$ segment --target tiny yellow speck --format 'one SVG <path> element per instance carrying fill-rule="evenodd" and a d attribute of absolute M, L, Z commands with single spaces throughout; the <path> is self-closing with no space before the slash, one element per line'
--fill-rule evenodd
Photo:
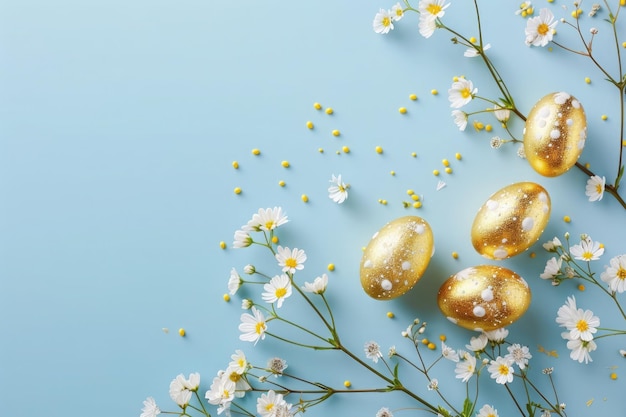
<path fill-rule="evenodd" d="M 433 169 L 433 175 L 438 176 L 440 174 L 439 170 L 435 169 L 434 171 Z"/>
<path fill-rule="evenodd" d="M 530 258 L 534 259 L 536 257 L 536 253 L 534 252 L 530 252 L 529 255 Z"/>
<path fill-rule="evenodd" d="M 344 153 L 348 153 L 350 152 L 350 148 L 348 146 L 344 146 L 343 145 L 342 150 Z"/>
<path fill-rule="evenodd" d="M 611 380 L 617 380 L 618 376 L 617 373 L 613 372 L 610 375 Z"/>
<path fill-rule="evenodd" d="M 312 121 L 307 121 L 306 123 L 306 127 L 309 129 L 313 129 L 314 127 L 314 125 Z"/>
<path fill-rule="evenodd" d="M 344 384 L 344 387 L 349 388 L 350 388 L 352 384 L 351 383 L 349 380 L 345 380 L 343 384 Z"/>
<path fill-rule="evenodd" d="M 442 162 L 443 166 L 448 167 L 450 164 L 448 160 L 449 159 L 443 159 Z"/>
<path fill-rule="evenodd" d="M 485 127 L 485 129 L 487 132 L 491 132 L 493 129 L 492 125 L 491 124 L 487 124 Z"/>
<path fill-rule="evenodd" d="M 620 0 L 620 6 L 626 6 L 626 0 Z"/>
<path fill-rule="evenodd" d="M 438 90 L 436 89 L 432 89 L 431 92 L 432 95 L 436 95 L 438 94 Z"/>
<path fill-rule="evenodd" d="M 222 249 L 226 249 L 227 245 L 226 246 L 226 242 L 222 241 L 219 244 L 220 248 Z"/>
<path fill-rule="evenodd" d="M 394 318 L 395 316 L 393 312 L 390 311 L 386 313 L 386 316 L 389 318 Z"/>
<path fill-rule="evenodd" d="M 585 291 L 585 285 L 583 284 L 579 284 L 578 286 L 578 290 L 581 291 Z"/>
<path fill-rule="evenodd" d="M 383 199 L 382 202 L 383 205 L 387 205 L 388 204 L 387 200 Z"/>
<path fill-rule="evenodd" d="M 416 152 L 412 152 L 411 155 L 411 156 L 415 158 L 417 156 Z"/>
<path fill-rule="evenodd" d="M 590 165 L 591 167 L 590 162 L 589 164 L 588 162 L 584 164 L 587 169 L 590 169 Z"/>
<path fill-rule="evenodd" d="M 332 131 L 332 135 L 335 136 L 340 136 L 340 131 L 336 129 Z"/>
<path fill-rule="evenodd" d="M 439 339 L 441 340 L 439 341 L 444 341 L 444 343 L 447 339 L 446 335 L 444 334 L 440 334 Z"/>
<path fill-rule="evenodd" d="M 378 154 L 382 154 L 383 152 L 383 148 L 380 146 L 376 146 L 375 150 Z"/>
<path fill-rule="evenodd" d="M 316 102 L 313 105 L 313 106 L 316 110 L 320 110 L 322 107 L 322 105 L 320 103 Z"/>
<path fill-rule="evenodd" d="M 623 48 L 626 48 L 626 42 L 623 42 L 622 45 Z"/>
<path fill-rule="evenodd" d="M 447 174 L 451 174 L 452 173 L 452 169 L 451 167 L 447 167 L 446 166 L 445 171 Z"/>
<path fill-rule="evenodd" d="M 252 150 L 252 154 L 256 156 L 260 155 L 261 151 L 257 148 L 256 148 Z"/>
<path fill-rule="evenodd" d="M 571 12 L 571 16 L 574 18 L 578 18 L 579 15 L 576 10 L 575 10 Z"/>
<path fill-rule="evenodd" d="M 589 84 L 591 83 L 591 79 L 589 77 L 585 77 L 585 83 Z"/>
<path fill-rule="evenodd" d="M 452 80 L 454 81 L 452 82 L 457 82 L 459 81 L 459 77 L 458 76 L 454 76 Z"/>
<path fill-rule="evenodd" d="M 239 167 L 239 163 L 237 161 L 233 161 L 232 163 L 232 167 L 235 169 L 238 169 Z"/>
<path fill-rule="evenodd" d="M 278 182 L 279 186 L 284 187 L 285 187 L 286 184 L 284 180 L 281 180 Z"/>
<path fill-rule="evenodd" d="M 476 131 L 481 131 L 485 127 L 483 123 L 479 121 L 475 121 L 474 120 L 473 125 Z"/>
<path fill-rule="evenodd" d="M 320 153 L 324 153 L 324 149 L 322 148 L 318 148 L 318 152 Z"/>
<path fill-rule="evenodd" d="M 303 202 L 307 203 L 309 200 L 308 196 L 306 194 L 302 194 L 301 199 Z"/>
<path fill-rule="evenodd" d="M 413 203 L 413 207 L 417 209 L 417 208 L 421 208 L 422 204 L 420 201 L 416 201 Z"/>
<path fill-rule="evenodd" d="M 271 238 L 272 243 L 277 244 L 279 242 L 279 238 L 278 237 L 274 235 L 273 237 L 272 235 L 272 240 Z"/>
<path fill-rule="evenodd" d="M 409 189 L 406 191 L 407 195 L 412 195 L 414 194 L 414 190 L 410 189 Z"/>
<path fill-rule="evenodd" d="M 520 15 L 524 18 L 527 17 L 527 13 L 525 9 L 524 11 L 522 11 Z"/>
<path fill-rule="evenodd" d="M 578 9 L 577 11 L 577 15 L 581 15 L 583 12 L 583 10 L 582 9 Z"/>
<path fill-rule="evenodd" d="M 330 271 L 334 271 L 335 269 L 335 264 L 333 263 L 329 263 L 327 267 L 328 270 Z"/>
<path fill-rule="evenodd" d="M 234 187 L 234 193 L 237 194 L 241 194 L 242 190 L 240 187 L 236 187 L 235 189 Z"/>
<path fill-rule="evenodd" d="M 452 251 L 452 256 L 454 259 L 458 259 L 459 256 L 457 252 L 455 250 L 453 253 Z"/>
<path fill-rule="evenodd" d="M 287 161 L 285 160 L 281 162 L 281 164 L 284 168 L 288 168 L 290 165 L 291 164 Z"/>
<path fill-rule="evenodd" d="M 331 115 L 335 112 L 334 111 L 331 107 L 329 107 L 325 109 L 325 113 L 329 115 Z"/>
<path fill-rule="evenodd" d="M 571 221 L 571 220 L 570 216 L 566 215 L 563 217 L 563 221 L 567 223 L 570 223 Z"/>
<path fill-rule="evenodd" d="M 431 343 L 428 343 L 427 347 L 429 348 L 427 349 L 434 350 L 436 349 L 436 345 L 434 343 L 430 342 Z"/>
<path fill-rule="evenodd" d="M 391 172 L 390 170 L 390 175 L 395 176 L 396 173 L 393 169 Z"/>
<path fill-rule="evenodd" d="M 526 10 L 526 14 L 528 15 L 532 15 L 534 12 L 534 8 L 530 7 Z"/>
<path fill-rule="evenodd" d="M 461 160 L 462 158 L 462 157 L 461 153 L 457 153 L 456 152 L 455 157 L 457 160 Z"/>
<path fill-rule="evenodd" d="M 415 194 L 413 194 L 412 193 L 411 198 L 414 201 L 418 201 L 420 199 L 419 195 Z"/>
<path fill-rule="evenodd" d="M 180 328 L 178 332 L 181 337 L 184 337 L 186 334 L 186 332 L 184 328 Z"/>
<path fill-rule="evenodd" d="M 418 99 L 417 95 L 415 94 L 410 94 L 409 99 L 414 101 Z"/>
<path fill-rule="evenodd" d="M 428 345 L 430 343 L 428 339 L 426 338 L 425 337 L 422 341 L 422 342 L 424 345 Z"/>
<path fill-rule="evenodd" d="M 223 295 L 223 299 L 225 302 L 229 302 L 230 300 L 230 295 L 226 293 Z"/>
<path fill-rule="evenodd" d="M 336 152 L 337 155 L 340 155 L 341 153 L 340 149 L 339 151 L 338 149 Z"/>
<path fill-rule="evenodd" d="M 599 247 L 604 249 L 605 247 L 605 245 L 604 244 L 600 242 L 599 245 Z"/>
<path fill-rule="evenodd" d="M 603 120 L 604 121 L 608 119 L 608 116 L 604 114 L 601 116 L 602 121 Z"/>
<path fill-rule="evenodd" d="M 406 114 L 407 112 L 407 111 L 406 107 L 401 107 L 397 110 L 402 114 Z"/>
<path fill-rule="evenodd" d="M 626 140 L 623 140 L 622 142 L 622 146 L 626 147 Z"/>
<path fill-rule="evenodd" d="M 475 37 L 471 36 L 473 37 L 470 37 L 469 41 L 472 43 L 476 43 L 476 41 L 477 41 Z"/>

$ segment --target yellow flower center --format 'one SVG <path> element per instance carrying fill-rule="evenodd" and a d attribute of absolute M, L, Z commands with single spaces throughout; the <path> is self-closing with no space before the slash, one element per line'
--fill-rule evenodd
<path fill-rule="evenodd" d="M 538 34 L 545 36 L 548 32 L 549 31 L 549 27 L 546 23 L 542 23 L 538 25 L 537 30 Z"/>
<path fill-rule="evenodd" d="M 396 11 L 396 16 L 401 17 L 403 14 L 403 10 L 399 8 Z"/>
<path fill-rule="evenodd" d="M 600 194 L 603 192 L 603 188 L 602 184 L 597 184 L 596 187 L 596 191 L 599 195 Z"/>
<path fill-rule="evenodd" d="M 442 11 L 442 7 L 440 5 L 432 3 L 430 3 L 426 8 L 429 13 L 433 15 L 436 15 Z"/>
<path fill-rule="evenodd" d="M 460 91 L 461 96 L 465 99 L 469 97 L 471 97 L 471 93 L 470 89 L 466 87 Z"/>
<path fill-rule="evenodd" d="M 270 220 L 265 223 L 265 226 L 267 230 L 272 230 L 274 226 L 274 221 L 272 220 Z"/>
<path fill-rule="evenodd" d="M 503 364 L 501 364 L 498 369 L 499 369 L 499 373 L 502 375 L 508 375 L 510 371 L 509 367 L 507 365 Z"/>
<path fill-rule="evenodd" d="M 265 328 L 265 323 L 263 322 L 258 322 L 256 325 L 255 330 L 256 334 L 262 334 Z"/>
<path fill-rule="evenodd" d="M 244 359 L 240 358 L 237 362 L 239 366 L 240 367 L 244 367 L 245 363 Z"/>
<path fill-rule="evenodd" d="M 384 17 L 382 20 L 382 25 L 386 27 L 390 26 L 391 22 L 391 19 L 388 17 Z"/>
<path fill-rule="evenodd" d="M 235 383 L 239 381 L 241 377 L 242 376 L 235 372 L 232 372 L 229 377 L 230 380 Z"/>
<path fill-rule="evenodd" d="M 284 297 L 287 292 L 288 291 L 284 288 L 277 288 L 275 292 L 276 297 L 279 298 Z"/>
<path fill-rule="evenodd" d="M 295 268 L 298 264 L 297 265 L 297 260 L 293 258 L 289 258 L 285 260 L 285 265 L 291 268 Z"/>
<path fill-rule="evenodd" d="M 583 252 L 581 256 L 585 261 L 590 261 L 593 257 L 593 253 L 586 251 L 587 252 Z"/>
<path fill-rule="evenodd" d="M 584 320 L 580 319 L 576 324 L 576 329 L 580 331 L 581 332 L 587 331 L 589 328 L 589 327 L 588 323 Z"/>
<path fill-rule="evenodd" d="M 274 408 L 274 404 L 272 403 L 270 403 L 265 406 L 266 411 L 270 411 Z"/>
<path fill-rule="evenodd" d="M 223 392 L 223 397 L 226 398 L 230 397 L 230 394 L 228 390 L 226 388 Z"/>
<path fill-rule="evenodd" d="M 626 269 L 625 269 L 621 267 L 617 270 L 616 277 L 622 280 L 626 280 Z"/>

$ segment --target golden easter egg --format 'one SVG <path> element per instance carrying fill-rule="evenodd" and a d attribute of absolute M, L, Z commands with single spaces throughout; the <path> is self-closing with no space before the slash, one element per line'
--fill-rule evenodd
<path fill-rule="evenodd" d="M 564 92 L 557 92 L 545 96 L 534 105 L 527 118 L 523 134 L 524 153 L 528 161 L 535 171 L 544 176 L 553 177 L 564 173 L 574 166 L 581 154 L 584 147 L 587 135 L 587 125 L 585 113 L 583 107 L 576 98 Z"/>
<path fill-rule="evenodd" d="M 385 300 L 394 298 L 406 293 L 417 283 L 424 273 L 434 251 L 434 242 L 433 235 L 430 225 L 423 219 L 417 216 L 406 216 L 391 221 L 374 234 L 363 253 L 360 265 L 360 274 L 361 284 L 365 292 L 370 296 L 376 299 Z"/>
<path fill-rule="evenodd" d="M 467 268 L 449 277 L 439 289 L 437 300 L 439 307 L 445 316 L 452 322 L 467 329 L 479 331 L 490 331 L 510 325 L 522 316 L 529 307 L 531 300 L 531 292 L 525 280 L 514 272 L 506 268 L 492 265 L 480 265 Z"/>
<path fill-rule="evenodd" d="M 516 255 L 526 250 L 538 240 L 543 232 L 549 220 L 551 209 L 551 201 L 548 193 L 541 185 L 531 182 L 521 182 L 509 185 L 492 194 L 479 210 L 476 215 L 471 228 L 471 240 L 476 251 L 486 258 L 500 260 Z"/>

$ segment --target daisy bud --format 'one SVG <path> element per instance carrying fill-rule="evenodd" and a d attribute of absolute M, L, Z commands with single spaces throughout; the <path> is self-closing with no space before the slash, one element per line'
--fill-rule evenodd
<path fill-rule="evenodd" d="M 245 274 L 251 275 L 255 273 L 256 271 L 254 266 L 249 264 L 245 266 L 244 269 L 243 268 Z"/>
<path fill-rule="evenodd" d="M 593 36 L 594 35 L 598 33 L 598 29 L 594 27 L 590 28 L 590 32 Z"/>
<path fill-rule="evenodd" d="M 253 302 L 251 300 L 247 299 L 243 299 L 242 302 L 242 309 L 247 310 L 248 310 L 253 306 Z"/>

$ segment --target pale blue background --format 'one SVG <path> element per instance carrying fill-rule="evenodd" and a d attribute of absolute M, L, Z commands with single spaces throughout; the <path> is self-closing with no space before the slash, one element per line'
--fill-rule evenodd
<path fill-rule="evenodd" d="M 606 255 L 594 266 L 600 272 L 610 257 L 626 252 L 624 210 L 610 197 L 591 205 L 584 196 L 585 176 L 576 170 L 552 180 L 538 175 L 508 147 L 495 151 L 488 146 L 491 133 L 459 132 L 450 119 L 447 92 L 453 76 L 465 74 L 485 96 L 497 96 L 479 61 L 462 58 L 463 48 L 449 44 L 449 34 L 439 31 L 428 41 L 417 34 L 417 15 L 407 15 L 389 36 L 375 35 L 370 26 L 376 10 L 393 4 L 379 1 L 255 2 L 197 1 L 1 1 L 0 10 L 0 416 L 138 416 L 145 397 L 153 395 L 163 410 L 175 410 L 167 393 L 170 380 L 180 373 L 201 372 L 203 393 L 235 349 L 243 349 L 262 366 L 271 355 L 285 357 L 291 370 L 338 387 L 349 378 L 355 389 L 376 386 L 367 374 L 332 354 L 287 350 L 267 340 L 254 347 L 238 340 L 240 295 L 227 304 L 222 299 L 231 266 L 240 269 L 247 263 L 270 265 L 259 250 L 232 250 L 232 234 L 260 207 L 283 206 L 291 222 L 280 231 L 281 243 L 306 249 L 309 258 L 300 279 L 312 281 L 331 261 L 338 267 L 330 276 L 329 300 L 334 304 L 344 341 L 360 354 L 364 341 L 377 340 L 385 351 L 391 345 L 404 346 L 399 332 L 416 316 L 429 322 L 431 339 L 445 332 L 452 347 L 463 347 L 472 333 L 451 326 L 437 310 L 435 296 L 441 281 L 464 267 L 486 263 L 470 246 L 469 229 L 476 211 L 489 195 L 509 183 L 526 180 L 541 182 L 553 197 L 553 212 L 542 242 L 565 232 L 587 233 L 606 244 Z M 570 416 L 625 415 L 624 387 L 626 363 L 617 353 L 625 338 L 602 339 L 591 367 L 571 362 L 553 317 L 568 295 L 575 294 L 582 308 L 592 308 L 606 326 L 624 327 L 594 289 L 579 293 L 572 282 L 556 289 L 538 278 L 548 257 L 538 243 L 534 262 L 525 254 L 501 263 L 526 277 L 535 296 L 530 311 L 511 328 L 511 339 L 530 345 L 534 372 L 551 365 Z M 589 141 L 581 160 L 612 180 L 616 170 L 618 115 L 615 93 L 585 59 L 557 51 L 526 47 L 523 43 L 524 19 L 514 15 L 518 1 L 483 4 L 484 38 L 493 45 L 490 53 L 525 114 L 536 100 L 551 91 L 565 90 L 582 100 L 589 118 Z M 434 230 L 437 251 L 421 283 L 405 297 L 387 303 L 371 300 L 361 290 L 357 275 L 360 256 L 371 235 L 387 221 L 408 214 L 424 216 Z M 394 409 L 415 406 L 398 396 L 356 395 L 336 398 L 308 415 L 373 416 L 382 405 Z M 469 2 L 456 2 L 449 8 L 444 21 L 468 36 L 476 35 Z M 339 207 L 328 199 L 326 190 L 331 174 L 341 174 L 352 185 L 348 202 Z M 500 386 L 490 386 L 482 400 L 495 405 L 502 415 L 516 415 Z M 435 375 L 454 398 L 462 395 L 463 384 L 450 378 L 454 367 L 444 363 Z M 436 193 L 432 169 L 442 170 L 441 159 L 450 159 L 454 173 L 441 175 L 449 186 Z M 423 209 L 401 207 L 408 188 L 423 196 Z M 616 61 L 601 48 L 606 37 L 596 39 L 596 51 L 612 70 Z M 312 109 L 316 100 L 336 110 L 332 117 Z M 537 344 L 559 351 L 558 360 L 537 352 Z M 287 301 L 285 308 L 304 321 L 308 316 Z M 600 18 L 581 21 L 607 31 Z M 412 381 L 428 399 L 424 381 L 415 377 Z M 559 39 L 568 38 L 568 29 L 559 26 Z M 551 5 L 560 18 L 563 1 Z M 307 119 L 316 123 L 312 132 L 304 127 Z M 176 335 L 179 327 L 187 329 L 187 338 Z M 523 125 L 515 121 L 512 128 L 519 135 Z M 339 139 L 329 135 L 332 129 L 342 130 Z M 250 155 L 253 148 L 262 149 L 260 158 Z M 288 171 L 280 166 L 282 159 L 291 161 Z M 307 205 L 299 199 L 304 192 L 311 198 Z M 376 145 L 384 146 L 382 156 L 373 152 Z M 346 144 L 350 154 L 334 153 Z M 231 161 L 238 160 L 242 168 L 233 171 Z M 608 379 L 614 365 L 618 381 Z M 409 108 L 406 116 L 398 113 L 400 105 Z M 561 220 L 565 214 L 574 219 L 570 225 Z M 232 190 L 238 185 L 244 192 L 237 197 Z M 226 241 L 230 248 L 221 251 L 219 241 Z"/>

